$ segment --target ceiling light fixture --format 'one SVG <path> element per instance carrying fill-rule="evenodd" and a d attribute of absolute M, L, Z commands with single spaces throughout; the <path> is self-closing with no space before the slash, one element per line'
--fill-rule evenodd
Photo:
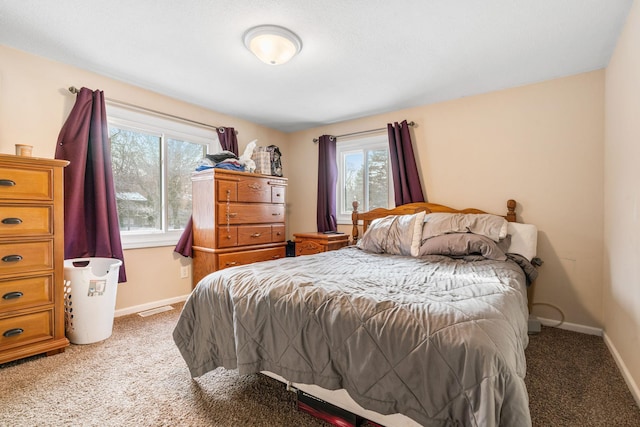
<path fill-rule="evenodd" d="M 262 25 L 251 28 L 243 36 L 245 46 L 262 61 L 270 65 L 279 65 L 287 62 L 301 50 L 302 46 L 302 42 L 298 36 L 286 28 L 274 25 Z"/>

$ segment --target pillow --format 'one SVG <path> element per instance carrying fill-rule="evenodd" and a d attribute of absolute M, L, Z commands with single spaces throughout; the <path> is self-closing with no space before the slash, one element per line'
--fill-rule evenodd
<path fill-rule="evenodd" d="M 530 224 L 525 224 L 513 222 L 508 222 L 508 232 L 511 236 L 511 242 L 507 251 L 509 253 L 516 253 L 526 258 L 530 261 L 536 256 L 537 250 L 537 226 Z"/>
<path fill-rule="evenodd" d="M 461 256 L 479 254 L 488 259 L 494 260 L 505 261 L 506 257 L 505 252 L 501 250 L 497 243 L 485 236 L 471 233 L 450 233 L 430 238 L 423 242 L 419 251 L 419 256 L 432 255 Z"/>
<path fill-rule="evenodd" d="M 474 214 L 452 213 L 432 213 L 425 216 L 425 222 L 422 237 L 423 241 L 429 238 L 449 233 L 464 233 L 469 232 L 485 236 L 490 238 L 496 242 L 506 237 L 507 233 L 507 220 L 501 216 L 490 214 Z"/>
<path fill-rule="evenodd" d="M 421 241 L 425 212 L 423 211 L 418 213 L 409 215 L 392 215 L 372 221 L 362 238 L 357 244 L 357 247 L 369 252 L 411 256 L 418 256 Z"/>

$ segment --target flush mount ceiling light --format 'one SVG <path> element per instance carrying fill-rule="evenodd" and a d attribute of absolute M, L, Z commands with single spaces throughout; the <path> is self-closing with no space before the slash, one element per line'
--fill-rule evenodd
<path fill-rule="evenodd" d="M 270 65 L 278 65 L 286 63 L 302 49 L 302 42 L 298 36 L 289 30 L 283 27 L 272 25 L 262 25 L 249 29 L 244 35 L 244 45 L 261 60 Z"/>

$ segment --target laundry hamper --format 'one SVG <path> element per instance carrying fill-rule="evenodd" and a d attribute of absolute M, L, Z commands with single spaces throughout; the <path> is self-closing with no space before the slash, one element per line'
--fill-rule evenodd
<path fill-rule="evenodd" d="M 119 271 L 122 261 L 117 259 L 105 258 L 78 258 L 64 260 L 65 326 L 66 336 L 72 344 L 89 344 L 104 340 L 110 337 L 112 333 L 116 299 Z"/>

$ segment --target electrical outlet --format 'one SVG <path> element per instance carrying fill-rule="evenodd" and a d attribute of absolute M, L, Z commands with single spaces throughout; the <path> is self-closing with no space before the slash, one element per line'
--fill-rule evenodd
<path fill-rule="evenodd" d="M 181 266 L 180 274 L 181 274 L 180 278 L 188 278 L 189 276 L 189 266 Z"/>

